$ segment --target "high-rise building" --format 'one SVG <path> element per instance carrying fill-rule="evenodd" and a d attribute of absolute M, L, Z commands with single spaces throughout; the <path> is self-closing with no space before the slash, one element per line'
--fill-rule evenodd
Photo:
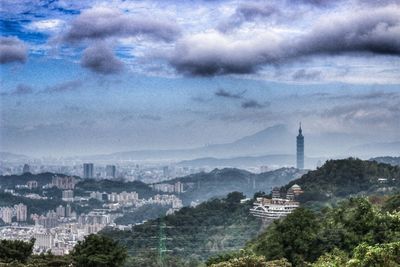
<path fill-rule="evenodd" d="M 33 181 L 28 181 L 27 183 L 27 187 L 30 189 L 34 189 L 38 187 L 38 182 L 35 180 L 31 180 Z"/>
<path fill-rule="evenodd" d="M 66 217 L 66 210 L 64 206 L 61 205 L 56 208 L 56 213 L 58 217 Z"/>
<path fill-rule="evenodd" d="M 67 204 L 65 210 L 65 217 L 71 217 L 72 213 L 72 209 L 70 205 L 71 204 Z"/>
<path fill-rule="evenodd" d="M 67 202 L 69 201 L 73 201 L 73 199 L 74 201 L 73 190 L 65 190 L 63 191 L 62 192 L 62 200 Z"/>
<path fill-rule="evenodd" d="M 301 124 L 300 122 L 299 133 L 297 137 L 297 168 L 300 169 L 304 169 L 304 136 L 302 135 L 302 131 Z"/>
<path fill-rule="evenodd" d="M 109 178 L 116 178 L 116 166 L 114 165 L 107 165 L 106 168 L 106 177 Z"/>
<path fill-rule="evenodd" d="M 52 179 L 52 186 L 61 189 L 74 189 L 76 183 L 76 179 L 73 177 L 66 177 L 54 176 Z"/>
<path fill-rule="evenodd" d="M 21 203 L 17 205 L 14 205 L 14 208 L 16 212 L 16 217 L 18 222 L 26 221 L 27 219 L 27 206 Z"/>
<path fill-rule="evenodd" d="M 9 224 L 12 222 L 13 213 L 13 209 L 9 207 L 3 207 L 1 210 L 1 219 L 2 219 L 4 223 Z"/>
<path fill-rule="evenodd" d="M 24 164 L 23 169 L 23 174 L 31 172 L 30 171 L 30 166 L 28 164 Z"/>
<path fill-rule="evenodd" d="M 92 178 L 94 178 L 93 173 L 94 173 L 93 170 L 94 172 L 94 167 L 93 163 L 84 163 L 83 166 L 83 178 L 87 179 Z"/>

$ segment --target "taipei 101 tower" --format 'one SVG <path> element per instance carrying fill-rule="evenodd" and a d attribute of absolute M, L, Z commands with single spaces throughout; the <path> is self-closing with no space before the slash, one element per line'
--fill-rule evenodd
<path fill-rule="evenodd" d="M 302 131 L 301 124 L 300 122 L 299 133 L 297 137 L 297 143 L 296 141 L 297 147 L 297 168 L 300 169 L 304 169 L 304 136 L 302 135 Z"/>

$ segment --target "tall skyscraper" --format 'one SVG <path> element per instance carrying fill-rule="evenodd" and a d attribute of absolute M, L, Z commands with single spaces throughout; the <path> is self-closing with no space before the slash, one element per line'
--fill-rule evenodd
<path fill-rule="evenodd" d="M 88 178 L 92 178 L 94 177 L 93 175 L 93 171 L 94 167 L 93 163 L 84 163 L 83 166 L 83 178 L 88 179 Z"/>
<path fill-rule="evenodd" d="M 23 174 L 31 172 L 30 171 L 30 166 L 28 164 L 24 164 L 23 169 Z"/>
<path fill-rule="evenodd" d="M 116 178 L 116 166 L 114 165 L 107 165 L 106 168 L 106 177 L 109 178 Z"/>
<path fill-rule="evenodd" d="M 299 133 L 297 137 L 297 168 L 300 169 L 304 169 L 304 136 L 302 135 L 302 131 L 301 124 L 300 122 Z"/>

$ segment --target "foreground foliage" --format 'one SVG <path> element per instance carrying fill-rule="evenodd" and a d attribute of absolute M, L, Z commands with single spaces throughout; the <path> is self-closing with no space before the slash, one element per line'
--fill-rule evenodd
<path fill-rule="evenodd" d="M 93 234 L 85 237 L 84 241 L 80 241 L 74 248 L 71 254 L 74 264 L 74 266 L 81 267 L 117 267 L 122 266 L 125 261 L 127 257 L 127 253 L 125 248 L 121 246 L 115 241 L 107 237 L 100 235 L 93 235 Z"/>
<path fill-rule="evenodd" d="M 395 211 L 400 207 L 394 205 L 390 200 L 398 198 L 392 196 L 382 207 L 386 207 L 387 203 L 391 203 L 393 212 L 388 212 L 383 208 L 372 204 L 365 198 L 353 198 L 342 202 L 336 207 L 317 212 L 304 208 L 299 208 L 282 220 L 274 221 L 265 232 L 249 243 L 245 249 L 260 257 L 265 257 L 265 261 L 276 260 L 285 258 L 295 266 L 310 266 L 313 262 L 315 267 L 341 266 L 356 267 L 372 266 L 381 267 L 399 266 L 400 262 L 400 213 Z M 208 259 L 207 264 L 211 266 L 217 262 L 235 262 L 243 256 L 232 253 Z"/>

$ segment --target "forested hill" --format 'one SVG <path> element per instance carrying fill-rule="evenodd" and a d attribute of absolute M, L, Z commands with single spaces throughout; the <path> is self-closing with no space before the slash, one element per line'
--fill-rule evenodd
<path fill-rule="evenodd" d="M 193 208 L 185 207 L 174 214 L 160 218 L 161 219 L 151 220 L 141 225 L 134 226 L 131 231 L 120 231 L 116 230 L 108 231 L 103 231 L 104 234 L 118 241 L 128 248 L 130 255 L 142 258 L 146 258 L 149 251 L 158 248 L 161 237 L 165 241 L 165 245 L 169 255 L 188 260 L 189 258 L 203 260 L 216 253 L 230 251 L 238 249 L 245 245 L 247 241 L 255 237 L 260 232 L 261 221 L 249 214 L 249 210 L 251 206 L 250 202 L 241 204 L 239 200 L 245 197 L 239 192 L 234 192 L 222 199 L 215 199 L 204 202 Z"/>
<path fill-rule="evenodd" d="M 195 200 L 204 201 L 217 196 L 221 197 L 231 192 L 236 191 L 241 192 L 248 197 L 252 197 L 255 192 L 263 191 L 264 192 L 269 193 L 274 186 L 282 186 L 304 174 L 304 171 L 298 170 L 294 168 L 284 168 L 259 174 L 255 174 L 247 171 L 233 168 L 225 168 L 223 169 L 215 169 L 208 173 L 199 173 L 163 182 L 172 184 L 178 182 L 178 181 L 184 184 L 185 193 L 181 195 L 184 200 Z"/>
<path fill-rule="evenodd" d="M 300 185 L 305 192 L 300 199 L 304 201 L 317 200 L 325 200 L 334 197 L 345 197 L 356 194 L 363 193 L 372 193 L 380 191 L 384 187 L 388 190 L 400 187 L 400 167 L 373 161 L 365 161 L 352 158 L 338 160 L 329 160 L 321 167 L 314 171 L 309 172 L 298 179 L 292 181 L 285 187 L 285 191 L 294 184 Z M 385 181 L 379 181 L 378 178 L 385 178 Z"/>

